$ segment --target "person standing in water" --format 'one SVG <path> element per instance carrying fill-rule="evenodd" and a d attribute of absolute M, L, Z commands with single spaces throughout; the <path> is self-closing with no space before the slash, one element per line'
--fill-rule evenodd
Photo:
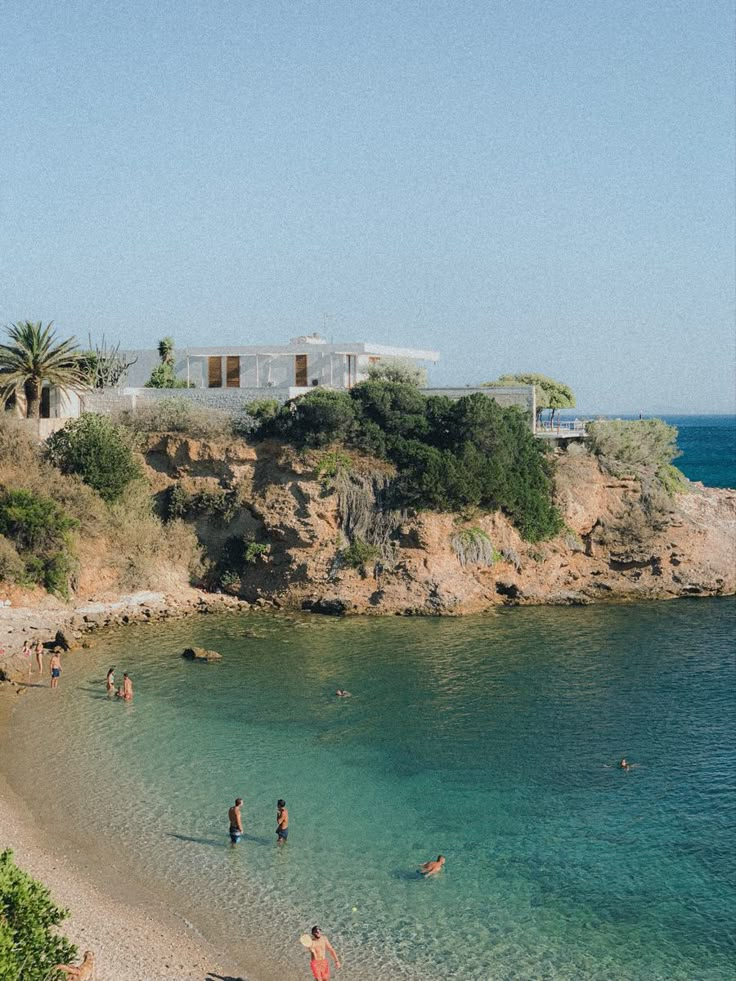
<path fill-rule="evenodd" d="M 114 674 L 115 668 L 113 665 L 108 671 L 106 677 L 106 689 L 108 697 L 112 697 L 115 693 L 115 676 Z"/>
<path fill-rule="evenodd" d="M 35 656 L 36 662 L 38 669 L 39 677 L 43 672 L 43 654 L 44 648 L 43 644 L 40 639 L 35 646 Z"/>
<path fill-rule="evenodd" d="M 123 678 L 123 699 L 130 702 L 133 698 L 134 691 L 133 690 L 133 685 L 131 680 L 127 673 L 124 673 Z"/>
<path fill-rule="evenodd" d="M 50 662 L 50 666 L 51 678 L 50 687 L 55 690 L 58 686 L 59 680 L 61 673 L 61 661 L 60 654 L 56 649 L 52 654 Z"/>
<path fill-rule="evenodd" d="M 288 840 L 288 836 L 289 816 L 285 800 L 279 799 L 277 802 L 277 826 L 276 830 L 277 840 L 277 844 L 281 845 Z"/>
<path fill-rule="evenodd" d="M 231 843 L 232 849 L 239 843 L 243 833 L 243 827 L 242 822 L 241 809 L 243 802 L 243 798 L 237 798 L 233 806 L 230 807 L 228 812 L 229 826 L 229 832 Z"/>
<path fill-rule="evenodd" d="M 313 926 L 311 931 L 310 958 L 310 968 L 315 981 L 329 981 L 330 973 L 329 962 L 327 958 L 327 952 L 332 957 L 336 971 L 341 966 L 338 956 L 326 936 L 324 936 L 318 926 Z"/>

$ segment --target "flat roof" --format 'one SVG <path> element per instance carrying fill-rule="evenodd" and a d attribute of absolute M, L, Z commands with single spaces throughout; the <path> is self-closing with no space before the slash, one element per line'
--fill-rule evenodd
<path fill-rule="evenodd" d="M 259 355 L 268 356 L 277 356 L 303 353 L 362 354 L 436 362 L 440 359 L 439 351 L 381 345 L 368 342 L 350 343 L 317 343 L 306 341 L 305 342 L 283 345 L 273 345 L 190 347 L 179 347 L 175 349 L 175 357 L 179 360 L 186 357 L 251 356 Z M 156 348 L 125 351 L 126 354 L 156 353 Z"/>

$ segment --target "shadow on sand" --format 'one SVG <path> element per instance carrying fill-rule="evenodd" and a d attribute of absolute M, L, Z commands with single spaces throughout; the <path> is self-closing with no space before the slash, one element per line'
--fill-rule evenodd
<path fill-rule="evenodd" d="M 226 976 L 209 972 L 205 977 L 204 981 L 245 981 L 247 980 L 241 977 L 230 976 Z"/>

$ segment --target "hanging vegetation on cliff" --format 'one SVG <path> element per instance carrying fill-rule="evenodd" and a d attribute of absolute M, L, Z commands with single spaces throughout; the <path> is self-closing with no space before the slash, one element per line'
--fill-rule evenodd
<path fill-rule="evenodd" d="M 386 505 L 397 510 L 408 506 L 454 512 L 476 509 L 505 512 L 527 540 L 535 541 L 554 536 L 562 525 L 552 501 L 552 469 L 549 456 L 531 433 L 525 414 L 516 408 L 502 408 L 494 400 L 477 393 L 453 401 L 445 397 L 426 397 L 411 383 L 371 379 L 346 392 L 318 390 L 286 404 L 274 416 L 262 422 L 261 435 L 278 437 L 301 447 L 319 447 L 338 442 L 392 462 L 398 473 L 385 492 Z"/>

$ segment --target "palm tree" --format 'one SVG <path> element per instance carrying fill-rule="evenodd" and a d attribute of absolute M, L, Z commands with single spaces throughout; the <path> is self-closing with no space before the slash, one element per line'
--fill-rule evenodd
<path fill-rule="evenodd" d="M 27 418 L 39 418 L 41 391 L 45 381 L 64 392 L 84 390 L 89 387 L 79 360 L 79 351 L 74 338 L 58 342 L 51 322 L 44 327 L 41 322 L 26 321 L 8 326 L 8 343 L 0 345 L 0 393 L 4 399 L 23 390 L 25 397 Z"/>

